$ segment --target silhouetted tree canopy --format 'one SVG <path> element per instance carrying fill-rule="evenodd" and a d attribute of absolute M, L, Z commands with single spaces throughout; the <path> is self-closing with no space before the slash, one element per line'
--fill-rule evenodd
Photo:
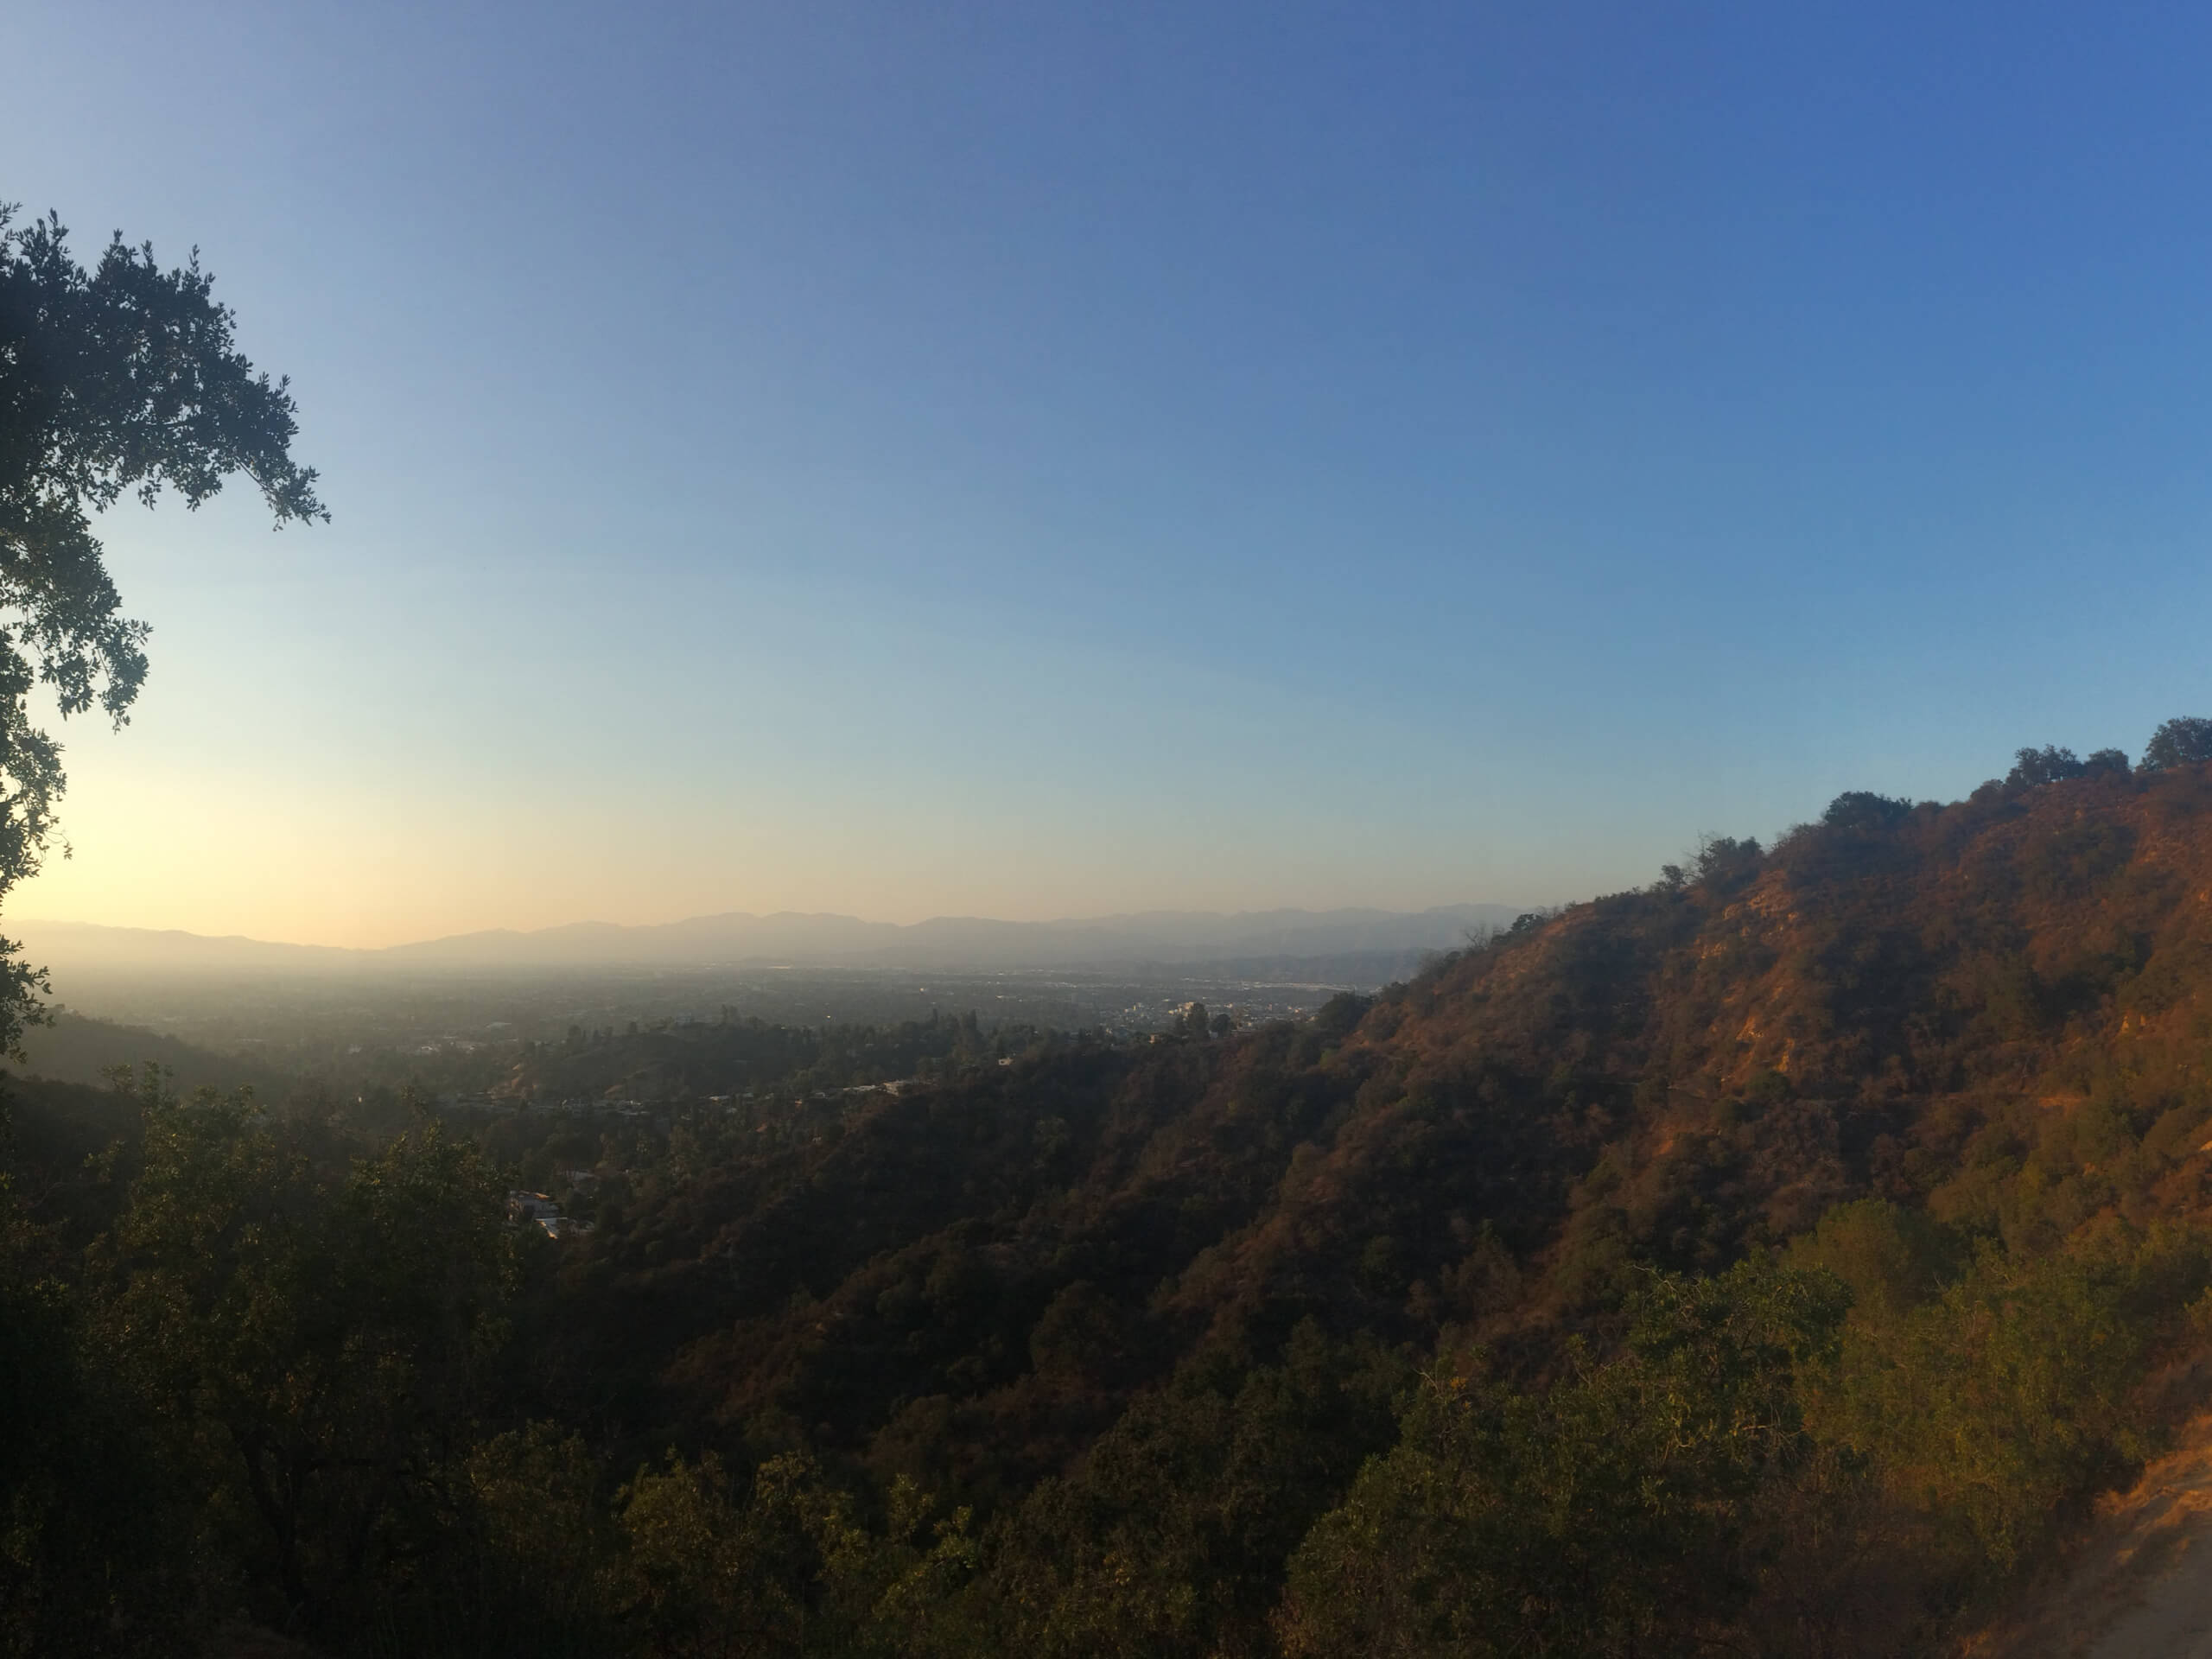
<path fill-rule="evenodd" d="M 2062 781 L 2084 775 L 2089 768 L 2069 748 L 2048 745 L 2040 750 L 2026 747 L 2016 751 L 2016 762 L 2005 781 L 2010 786 L 2031 786 Z"/>
<path fill-rule="evenodd" d="M 1715 891 L 1726 891 L 1743 884 L 1757 874 L 1764 851 L 1758 839 L 1707 836 L 1701 840 L 1695 859 L 1695 880 Z"/>
<path fill-rule="evenodd" d="M 243 473 L 258 486 L 278 522 L 327 518 L 314 491 L 315 474 L 291 460 L 296 408 L 284 382 L 273 383 L 233 348 L 231 311 L 210 298 L 211 279 L 197 263 L 162 271 L 148 245 L 133 249 L 117 236 L 89 271 L 67 249 L 65 228 L 53 217 L 11 231 L 14 207 L 0 205 L 0 894 L 36 870 L 66 780 L 57 744 L 29 721 L 28 698 L 35 684 L 49 688 L 65 717 L 98 706 L 120 726 L 145 677 L 144 625 L 124 617 L 89 519 L 131 491 L 149 506 L 167 484 L 193 508 L 219 492 L 226 475 Z M 11 1046 L 32 1007 L 38 977 L 0 943 L 0 1043 Z"/>
<path fill-rule="evenodd" d="M 2144 769 L 2156 771 L 2183 765 L 2198 764 L 2212 759 L 2212 720 L 2200 717 L 2175 717 L 2162 723 L 2146 746 L 2143 760 Z"/>
<path fill-rule="evenodd" d="M 1890 798 L 1869 791 L 1855 791 L 1841 793 L 1827 807 L 1822 818 L 1823 825 L 1834 829 L 1856 830 L 1885 828 L 1897 822 L 1911 813 L 1913 803 L 1908 799 Z"/>

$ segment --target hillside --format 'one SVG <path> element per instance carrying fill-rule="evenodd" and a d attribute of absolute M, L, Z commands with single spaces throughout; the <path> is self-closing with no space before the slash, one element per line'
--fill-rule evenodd
<path fill-rule="evenodd" d="M 1133 1400 L 1212 1356 L 1267 1363 L 1300 1327 L 1412 1355 L 1475 1338 L 1532 1382 L 1555 1375 L 1565 1334 L 1611 1341 L 1619 1309 L 1649 1268 L 1718 1273 L 1758 1247 L 1785 1247 L 1839 1205 L 1881 1199 L 1942 1228 L 1955 1256 L 1983 1238 L 2029 1261 L 2109 1217 L 2141 1225 L 2198 1215 L 2212 1161 L 2198 1151 L 2212 1113 L 2212 782 L 2194 770 L 1985 790 L 1949 807 L 1851 798 L 1771 849 L 1716 842 L 1691 871 L 1537 919 L 1365 1005 L 1343 998 L 1310 1026 L 1144 1050 L 1037 1052 L 1001 1074 L 871 1107 L 814 1142 L 748 1157 L 705 1157 L 696 1177 L 635 1193 L 573 1280 L 594 1311 L 570 1326 L 598 1344 L 568 1357 L 574 1377 L 624 1376 L 642 1426 L 666 1412 L 771 1439 L 801 1424 L 810 1446 L 998 1503 L 1070 1461 Z"/>
<path fill-rule="evenodd" d="M 1512 1317 L 1557 1319 L 1601 1300 L 1624 1262 L 1710 1269 L 1802 1231 L 1836 1202 L 1880 1195 L 1977 1228 L 2029 1224 L 2005 1207 L 2006 1179 L 2102 1139 L 2136 1138 L 2134 1154 L 2050 1167 L 2040 1225 L 2193 1205 L 2196 1191 L 2185 1132 L 2212 1110 L 2201 1020 L 2212 1007 L 2212 785 L 2195 772 L 2004 791 L 1798 830 L 1769 852 L 1718 842 L 1700 870 L 1526 924 L 1490 949 L 1465 951 L 1365 1007 L 1343 998 L 1318 1022 L 1207 1046 L 1034 1057 L 1009 1075 L 880 1107 L 832 1143 L 792 1154 L 785 1179 L 858 1230 L 803 1251 L 809 1294 L 838 1296 L 839 1272 L 907 1237 L 862 1195 L 958 1122 L 959 1180 L 891 1182 L 918 1211 L 986 1219 L 1001 1253 L 1063 1256 L 1074 1249 L 1147 1252 L 1122 1272 L 1130 1303 L 1223 1329 L 1319 1309 L 1338 1325 L 1435 1325 L 1414 1316 L 1465 1263 L 1473 1231 L 1494 1232 L 1528 1277 Z M 715 1175 L 669 1200 L 667 1262 L 772 1230 Z M 744 1277 L 770 1303 L 801 1286 L 772 1271 Z"/>
<path fill-rule="evenodd" d="M 22 1039 L 23 1058 L 12 1068 L 26 1077 L 86 1085 L 99 1085 L 117 1065 L 136 1069 L 149 1063 L 167 1069 L 183 1091 L 209 1087 L 226 1091 L 248 1087 L 267 1097 L 280 1097 L 293 1080 L 275 1069 L 239 1058 L 214 1052 L 162 1033 L 62 1010 L 53 1014 L 50 1023 L 29 1028 Z"/>
<path fill-rule="evenodd" d="M 1948 806 L 1849 794 L 1771 848 L 1719 840 L 1649 886 L 1522 921 L 1372 999 L 1340 995 L 1312 1020 L 1230 1034 L 1196 1021 L 1158 1041 L 920 1023 L 839 1039 L 752 1023 L 536 1050 L 517 1077 L 547 1097 L 639 1092 L 653 1103 L 520 1111 L 491 1103 L 378 1147 L 339 1121 L 199 1116 L 149 1101 L 140 1176 L 50 1182 L 56 1239 L 91 1238 L 105 1204 L 135 1256 L 85 1251 L 86 1332 L 123 1348 L 99 1376 L 170 1376 L 130 1335 L 201 1296 L 187 1352 L 236 1308 L 262 1311 L 149 1421 L 219 1396 L 262 1448 L 295 1446 L 301 1508 L 276 1518 L 327 1530 L 322 1553 L 237 1567 L 255 1616 L 362 1650 L 462 1651 L 495 1630 L 572 1651 L 703 1652 L 764 1629 L 789 1653 L 1153 1655 L 1951 1653 L 1991 1624 L 2207 1402 L 2212 1337 L 2212 775 L 2181 766 L 1989 785 Z M 445 1394 L 377 1393 L 343 1317 L 269 1321 L 295 1287 L 327 1283 Z M 173 1233 L 221 1192 L 216 1213 L 331 1217 L 282 1268 L 259 1265 L 264 1231 Z M 495 1224 L 503 1187 L 525 1177 L 595 1230 L 551 1241 Z M 440 1300 L 423 1301 L 404 1264 L 436 1260 Z M 228 1491 L 219 1459 L 174 1489 Z M 265 1392 L 233 1397 L 240 1366 L 267 1368 Z"/>

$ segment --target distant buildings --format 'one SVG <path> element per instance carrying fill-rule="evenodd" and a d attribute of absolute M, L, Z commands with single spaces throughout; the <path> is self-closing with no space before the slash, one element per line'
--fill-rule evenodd
<path fill-rule="evenodd" d="M 508 1195 L 508 1212 L 511 1222 L 536 1224 L 550 1238 L 558 1239 L 582 1235 L 593 1230 L 593 1223 L 562 1215 L 557 1204 L 549 1194 L 512 1189 Z"/>
<path fill-rule="evenodd" d="M 557 1203 L 549 1194 L 512 1189 L 508 1195 L 508 1214 L 511 1220 L 543 1220 L 549 1217 L 557 1218 L 560 1213 Z"/>

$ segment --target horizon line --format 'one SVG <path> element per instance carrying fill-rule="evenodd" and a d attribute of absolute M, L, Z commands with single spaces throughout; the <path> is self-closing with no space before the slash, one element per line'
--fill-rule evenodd
<path fill-rule="evenodd" d="M 588 918 L 535 927 L 492 926 L 405 939 L 383 945 L 352 945 L 267 938 L 239 932 L 206 933 L 191 928 L 89 921 L 53 915 L 0 918 L 0 936 L 13 928 L 41 926 L 160 936 L 367 956 L 473 939 L 527 938 L 582 929 L 601 929 L 619 932 L 648 932 L 698 923 L 732 920 L 765 922 L 785 919 L 853 923 L 861 926 L 908 931 L 938 924 L 968 923 L 1012 928 L 1068 927 L 1169 918 L 1234 921 L 1239 918 L 1289 915 L 1319 918 L 1354 914 L 1402 919 L 1456 910 L 1527 911 L 1545 906 L 1526 901 L 1465 899 L 1403 908 L 1370 905 L 1341 905 L 1322 909 L 1297 905 L 1233 910 L 1168 908 L 1116 911 L 1018 920 L 973 913 L 941 912 L 906 923 L 871 919 L 849 912 L 827 910 L 720 911 L 694 912 L 661 922 L 621 923 Z"/>

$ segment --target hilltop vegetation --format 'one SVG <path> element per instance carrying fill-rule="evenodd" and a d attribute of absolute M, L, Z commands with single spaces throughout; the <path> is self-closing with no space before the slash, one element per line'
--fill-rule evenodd
<path fill-rule="evenodd" d="M 1162 1041 L 922 1025 L 837 1039 L 756 1026 L 553 1045 L 533 1085 L 600 1095 L 652 1066 L 657 1114 L 419 1116 L 387 1137 L 328 1112 L 25 1088 L 0 1342 L 10 1420 L 36 1425 L 6 1450 L 5 1626 L 18 1651 L 170 1650 L 239 1616 L 346 1651 L 1174 1655 L 1944 1651 L 2200 1401 L 2212 1327 L 2212 728 L 2171 722 L 2139 772 L 2116 755 L 2024 750 L 2012 775 L 1948 806 L 1849 793 L 1774 845 L 1716 839 L 1647 887 L 1529 918 L 1373 999 L 1340 997 L 1311 1020 L 1224 1034 L 1201 1016 Z M 559 1243 L 504 1221 L 505 1187 L 527 1172 L 598 1224 Z"/>
<path fill-rule="evenodd" d="M 223 1092 L 249 1088 L 264 1098 L 278 1098 L 289 1089 L 289 1080 L 281 1071 L 243 1058 L 217 1053 L 170 1036 L 73 1012 L 58 1010 L 22 1034 L 20 1068 L 25 1077 L 46 1081 L 98 1086 L 118 1065 L 133 1069 L 151 1062 L 171 1074 L 177 1086 L 188 1092 L 207 1086 Z"/>

